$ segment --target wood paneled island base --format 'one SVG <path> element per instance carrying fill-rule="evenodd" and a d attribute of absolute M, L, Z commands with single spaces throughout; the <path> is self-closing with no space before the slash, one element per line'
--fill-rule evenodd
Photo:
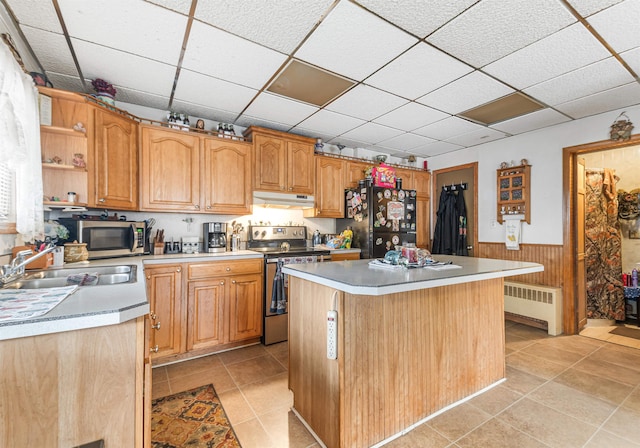
<path fill-rule="evenodd" d="M 447 407 L 503 380 L 505 376 L 503 277 L 381 295 L 366 295 L 349 293 L 302 278 L 290 277 L 289 312 L 290 331 L 289 344 L 289 386 L 294 395 L 294 409 L 328 448 L 369 447 L 392 439 Z M 338 311 L 338 360 L 327 359 L 327 312 L 330 308 Z"/>

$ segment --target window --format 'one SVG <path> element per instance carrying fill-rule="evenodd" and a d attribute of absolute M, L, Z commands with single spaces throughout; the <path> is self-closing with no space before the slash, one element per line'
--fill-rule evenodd
<path fill-rule="evenodd" d="M 11 171 L 6 163 L 0 163 L 0 233 L 15 233 L 15 213 L 13 209 L 14 197 L 13 187 L 14 183 L 14 178 L 12 170 Z"/>

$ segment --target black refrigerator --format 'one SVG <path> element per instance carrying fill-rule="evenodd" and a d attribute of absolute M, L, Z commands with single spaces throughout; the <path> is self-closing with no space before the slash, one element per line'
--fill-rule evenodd
<path fill-rule="evenodd" d="M 352 247 L 361 248 L 361 258 L 383 258 L 387 251 L 396 249 L 394 247 L 416 242 L 416 190 L 411 190 L 371 186 L 364 186 L 354 189 L 345 190 L 345 218 L 336 220 L 336 230 L 338 234 L 349 227 L 353 230 Z"/>

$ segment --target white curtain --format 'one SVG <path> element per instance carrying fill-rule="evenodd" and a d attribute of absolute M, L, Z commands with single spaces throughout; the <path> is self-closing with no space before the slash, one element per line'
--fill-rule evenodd
<path fill-rule="evenodd" d="M 44 229 L 43 218 L 43 198 L 38 101 L 38 93 L 30 76 L 22 71 L 3 41 L 0 45 L 0 156 L 15 173 L 16 221 L 16 228 L 23 241 L 28 242 L 43 238 Z"/>

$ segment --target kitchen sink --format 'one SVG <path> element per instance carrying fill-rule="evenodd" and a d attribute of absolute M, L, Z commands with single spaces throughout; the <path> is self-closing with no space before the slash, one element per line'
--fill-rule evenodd
<path fill-rule="evenodd" d="M 5 285 L 4 288 L 9 289 L 35 289 L 42 288 L 59 287 L 68 285 L 67 278 L 70 276 L 76 276 L 84 274 L 97 275 L 98 277 L 95 286 L 133 283 L 137 281 L 137 265 L 118 265 L 116 266 L 86 267 L 80 268 L 57 269 L 37 271 L 30 271 L 21 279 Z"/>

